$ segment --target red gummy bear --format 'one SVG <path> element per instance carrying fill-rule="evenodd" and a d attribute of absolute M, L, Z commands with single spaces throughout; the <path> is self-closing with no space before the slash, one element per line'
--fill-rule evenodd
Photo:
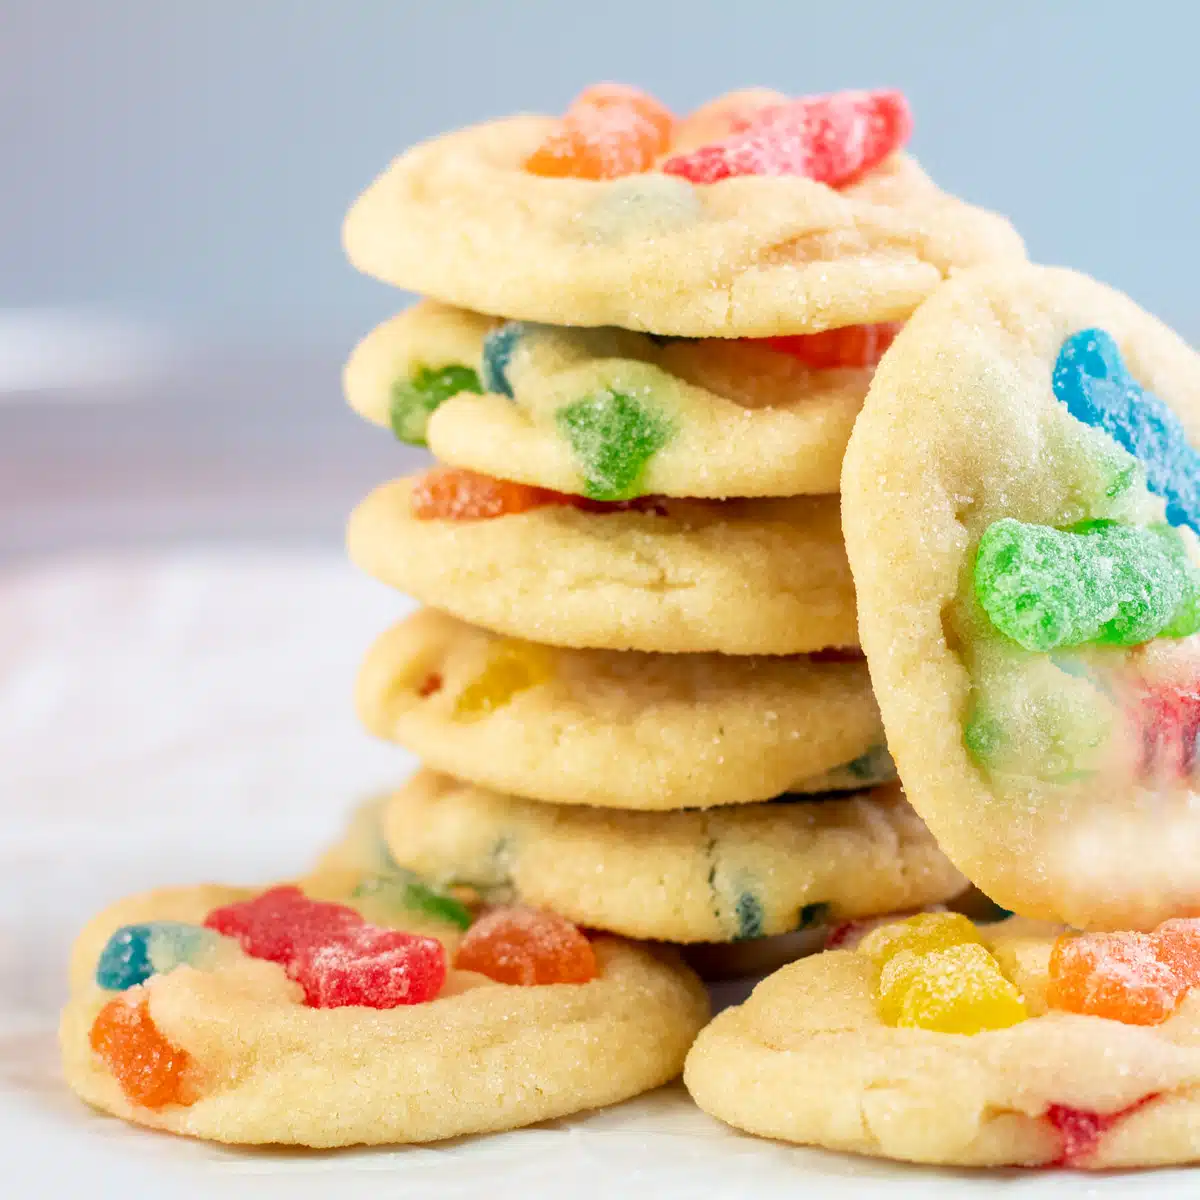
<path fill-rule="evenodd" d="M 523 907 L 495 908 L 477 920 L 465 934 L 456 954 L 455 965 L 458 969 L 477 972 L 502 983 L 523 986 L 533 986 L 560 983 L 587 983 L 598 974 L 593 948 L 582 932 L 568 920 L 549 912 Z"/>
<path fill-rule="evenodd" d="M 1151 1093 L 1121 1110 L 1107 1114 L 1056 1104 L 1050 1105 L 1045 1116 L 1062 1138 L 1062 1150 L 1060 1158 L 1048 1165 L 1073 1167 L 1084 1165 L 1095 1152 L 1102 1136 L 1118 1122 L 1157 1098 L 1158 1093 Z"/>
<path fill-rule="evenodd" d="M 800 98 L 783 105 L 763 109 L 747 128 L 722 140 L 667 160 L 661 170 L 706 185 L 733 176 L 802 176 L 837 188 L 849 184 L 906 144 L 912 130 L 912 116 L 905 96 L 897 90 L 873 91 L 848 91 Z"/>
<path fill-rule="evenodd" d="M 1142 743 L 1142 755 L 1138 773 L 1145 778 L 1164 766 L 1179 778 L 1189 778 L 1196 766 L 1197 739 L 1200 735 L 1200 689 L 1176 686 L 1156 688 L 1148 686 L 1139 698 L 1135 711 Z"/>
<path fill-rule="evenodd" d="M 290 966 L 289 973 L 304 988 L 306 1004 L 317 1009 L 356 1006 L 385 1009 L 434 999 L 444 984 L 446 969 L 445 951 L 438 940 L 364 924 L 344 938 L 304 948 Z"/>
<path fill-rule="evenodd" d="M 281 886 L 269 890 L 252 899 L 215 909 L 207 915 L 205 926 L 238 940 L 247 955 L 279 963 L 304 990 L 307 1005 L 325 1009 L 353 1005 L 382 1009 L 434 1000 L 445 982 L 446 956 L 440 941 L 368 924 L 355 910 L 343 905 L 309 899 L 295 886 Z"/>
<path fill-rule="evenodd" d="M 774 350 L 795 356 L 815 371 L 842 368 L 872 368 L 876 366 L 902 327 L 902 323 L 891 322 L 865 325 L 847 326 L 812 334 L 778 336 L 761 340 Z"/>
<path fill-rule="evenodd" d="M 203 924 L 219 933 L 238 940 L 246 954 L 287 966 L 304 948 L 333 940 L 362 924 L 363 920 L 357 912 L 343 905 L 311 900 L 296 886 L 278 886 L 270 889 L 249 900 L 235 903 L 212 910 Z"/>

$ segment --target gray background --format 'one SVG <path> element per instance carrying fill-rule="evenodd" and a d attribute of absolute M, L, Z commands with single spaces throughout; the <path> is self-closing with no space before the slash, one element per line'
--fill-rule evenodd
<path fill-rule="evenodd" d="M 907 89 L 917 116 L 914 150 L 943 186 L 1012 216 L 1037 260 L 1075 265 L 1121 287 L 1194 340 L 1200 334 L 1197 122 L 1200 112 L 1195 63 L 1200 7 L 1175 3 L 801 3 L 614 0 L 596 4 L 250 0 L 0 0 L 0 308 L 66 308 L 119 316 L 170 340 L 172 360 L 150 380 L 107 387 L 107 404 L 49 403 L 42 393 L 0 403 L 0 550 L 211 536 L 332 538 L 352 497 L 397 466 L 402 452 L 341 411 L 336 369 L 354 339 L 398 305 L 397 293 L 355 275 L 340 258 L 339 221 L 353 195 L 404 145 L 452 126 L 520 109 L 559 111 L 582 84 L 607 77 L 645 85 L 681 111 L 729 88 L 756 83 L 796 92 L 888 84 Z"/>

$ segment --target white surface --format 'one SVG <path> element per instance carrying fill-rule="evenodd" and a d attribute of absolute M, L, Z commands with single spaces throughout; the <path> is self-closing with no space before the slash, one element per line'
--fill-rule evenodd
<path fill-rule="evenodd" d="M 349 694 L 355 665 L 372 636 L 401 611 L 398 599 L 355 576 L 335 558 L 193 555 L 117 562 L 72 562 L 0 577 L 0 1163 L 0 1196 L 234 1197 L 487 1196 L 489 1200 L 546 1195 L 789 1197 L 1163 1196 L 1195 1194 L 1200 1176 L 1173 1171 L 1097 1178 L 1061 1172 L 972 1173 L 911 1168 L 784 1146 L 735 1134 L 699 1113 L 678 1085 L 613 1109 L 500 1136 L 462 1139 L 433 1148 L 311 1152 L 231 1150 L 143 1131 L 91 1112 L 73 1098 L 60 1080 L 54 1034 L 70 937 L 92 910 L 126 892 L 157 884 L 201 880 L 254 881 L 303 868 L 361 793 L 396 781 L 412 763 L 401 752 L 369 742 L 354 725 Z"/>

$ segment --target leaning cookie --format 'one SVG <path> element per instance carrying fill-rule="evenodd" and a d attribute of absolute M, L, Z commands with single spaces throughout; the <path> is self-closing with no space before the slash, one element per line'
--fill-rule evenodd
<path fill-rule="evenodd" d="M 1057 928 L 1018 918 L 978 928 L 958 914 L 940 913 L 878 928 L 853 948 L 826 952 L 786 967 L 760 984 L 746 1003 L 720 1014 L 701 1034 L 688 1057 L 684 1082 L 704 1111 L 751 1133 L 825 1148 L 923 1163 L 970 1166 L 1062 1166 L 1097 1169 L 1189 1163 L 1200 1157 L 1200 999 L 1176 990 L 1173 1005 L 1145 1008 L 1146 997 L 1160 1002 L 1171 975 L 1171 948 L 1185 961 L 1200 949 L 1196 921 L 1171 922 L 1154 938 L 1132 934 L 1057 936 Z"/>
<path fill-rule="evenodd" d="M 560 918 L 524 910 L 497 910 L 482 917 L 465 933 L 446 922 L 457 948 L 451 966 L 442 940 L 406 933 L 400 917 L 387 926 L 366 924 L 350 906 L 312 900 L 293 887 L 256 894 L 246 889 L 199 887 L 150 893 L 115 905 L 93 921 L 77 954 L 73 991 L 60 1025 L 64 1067 L 69 1085 L 90 1105 L 139 1124 L 221 1142 L 323 1146 L 431 1141 L 463 1134 L 509 1129 L 624 1099 L 672 1079 L 708 1010 L 697 979 L 672 956 L 603 936 L 590 940 Z"/>
<path fill-rule="evenodd" d="M 688 655 L 555 648 L 496 635 L 432 609 L 421 610 L 378 638 L 363 662 L 356 688 L 358 714 L 369 733 L 403 744 L 426 764 L 489 788 L 545 801 L 633 809 L 699 808 L 766 800 L 781 793 L 863 788 L 894 777 L 864 660 L 845 657 Z"/>
<path fill-rule="evenodd" d="M 845 534 L 858 592 L 861 634 L 892 751 L 912 802 L 953 861 L 994 900 L 1027 916 L 1098 928 L 1147 928 L 1168 916 L 1200 909 L 1200 808 L 1196 803 L 1200 657 L 1200 358 L 1175 335 L 1120 294 L 1067 270 L 1000 266 L 964 273 L 939 289 L 901 332 L 878 370 L 846 456 L 843 499 Z"/>
<path fill-rule="evenodd" d="M 952 269 L 995 259 L 1023 257 L 1022 243 L 1006 221 L 941 192 L 900 149 L 911 127 L 906 105 L 896 93 L 850 92 L 795 100 L 762 91 L 725 96 L 681 122 L 635 89 L 601 85 L 582 94 L 563 120 L 525 115 L 473 127 L 421 144 L 398 158 L 355 204 L 344 223 L 344 247 L 356 268 L 398 286 L 471 310 L 560 325 L 615 326 L 668 335 L 725 338 L 813 332 L 847 325 L 904 319 Z"/>
<path fill-rule="evenodd" d="M 763 340 L 665 340 L 613 328 L 589 329 L 495 321 L 425 300 L 378 327 L 359 344 L 345 367 L 344 386 L 350 405 L 372 422 L 389 426 L 402 441 L 428 445 L 441 462 L 552 489 L 609 500 L 644 494 L 706 498 L 794 495 L 837 492 L 844 449 L 869 385 L 872 369 L 894 335 L 896 325 L 857 326 L 815 335 Z"/>
<path fill-rule="evenodd" d="M 467 886 L 486 896 L 498 895 L 554 911 L 586 926 L 631 936 L 678 942 L 724 942 L 771 936 L 840 920 L 910 909 L 944 901 L 962 891 L 966 882 L 947 861 L 895 786 L 837 797 L 781 797 L 777 802 L 700 811 L 641 813 L 545 804 L 491 792 L 424 770 L 411 779 L 382 810 L 383 835 L 394 862 L 437 884 Z"/>
<path fill-rule="evenodd" d="M 837 497 L 712 502 L 665 500 L 634 507 L 593 505 L 584 511 L 566 497 L 480 476 L 437 470 L 384 485 L 369 496 L 352 515 L 346 540 L 351 559 L 368 574 L 460 619 L 504 634 L 553 645 L 682 653 L 787 654 L 858 644 L 852 583 L 842 540 Z"/>

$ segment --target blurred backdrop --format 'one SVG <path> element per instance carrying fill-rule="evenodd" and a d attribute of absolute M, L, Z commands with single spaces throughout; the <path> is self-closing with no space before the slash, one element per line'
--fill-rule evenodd
<path fill-rule="evenodd" d="M 341 259 L 338 223 L 351 198 L 404 146 L 453 126 L 517 110 L 560 111 L 583 84 L 608 77 L 647 86 L 681 112 L 729 88 L 757 83 L 796 93 L 875 84 L 904 87 L 917 114 L 913 149 L 942 186 L 1011 216 L 1036 259 L 1079 267 L 1127 291 L 1194 341 L 1199 333 L 1196 118 L 1200 103 L 1195 68 L 1200 9 L 1174 2 L 868 2 L 607 0 L 603 3 L 362 0 L 0 0 L 0 555 L 218 539 L 335 542 L 346 511 L 369 484 L 401 469 L 410 452 L 355 421 L 341 406 L 337 372 L 353 341 L 406 299 L 352 272 Z"/>

